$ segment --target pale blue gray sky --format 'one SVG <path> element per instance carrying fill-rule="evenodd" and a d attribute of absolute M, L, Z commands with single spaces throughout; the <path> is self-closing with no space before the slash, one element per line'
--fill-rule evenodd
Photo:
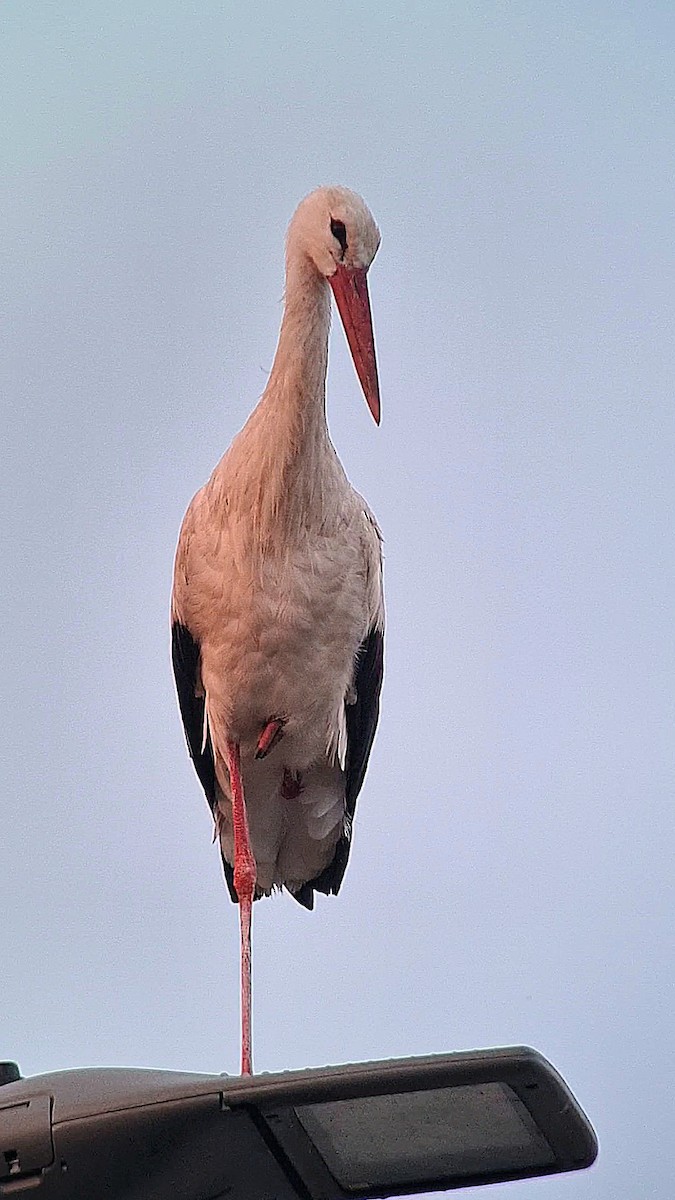
<path fill-rule="evenodd" d="M 352 858 L 341 894 L 307 914 L 287 896 L 257 904 L 253 929 L 256 1067 L 267 1070 L 516 1043 L 534 1044 L 563 1072 L 598 1128 L 602 1157 L 590 1173 L 492 1189 L 528 1200 L 671 1200 L 673 1099 L 673 452 L 673 70 L 675 15 L 670 3 L 400 3 L 191 4 L 155 0 L 27 5 L 9 1 L 0 12 L 3 491 L 3 921 L 2 1056 L 19 1060 L 25 1074 L 85 1065 L 130 1064 L 205 1071 L 238 1070 L 237 917 L 223 884 L 207 808 L 186 754 L 169 670 L 167 612 L 173 552 L 182 512 L 263 390 L 280 320 L 285 226 L 299 198 L 318 183 L 340 182 L 362 192 L 382 227 L 383 243 L 370 277 L 384 402 L 380 431 L 367 414 L 339 327 L 332 340 L 329 394 L 330 429 L 349 474 L 377 512 L 386 538 L 388 649 L 382 723 L 358 812 Z"/>

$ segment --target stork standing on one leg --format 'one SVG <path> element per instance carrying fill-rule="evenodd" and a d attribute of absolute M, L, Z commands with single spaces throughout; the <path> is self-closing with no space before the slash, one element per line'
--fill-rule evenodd
<path fill-rule="evenodd" d="M 384 616 L 380 533 L 363 498 L 350 485 L 329 436 L 324 408 L 332 289 L 367 403 L 379 424 L 379 390 L 366 274 L 379 245 L 379 231 L 365 203 L 347 188 L 329 187 L 312 192 L 298 207 L 287 234 L 285 312 L 268 384 L 254 412 L 189 507 L 180 532 L 175 564 L 172 604 L 173 660 L 178 696 L 190 754 L 214 815 L 228 888 L 241 909 L 242 1073 L 251 1073 L 251 981 L 250 936 L 252 900 L 284 886 L 307 908 L 313 908 L 314 892 L 337 894 L 348 862 L 353 817 L 377 724 L 382 677 Z"/>

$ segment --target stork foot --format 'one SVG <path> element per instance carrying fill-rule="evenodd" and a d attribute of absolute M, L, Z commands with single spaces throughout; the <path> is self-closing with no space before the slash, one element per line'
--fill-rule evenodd
<path fill-rule="evenodd" d="M 257 743 L 255 755 L 255 759 L 263 759 L 273 748 L 283 736 L 283 729 L 286 722 L 281 718 L 270 718 L 265 725 Z"/>
<path fill-rule="evenodd" d="M 289 800 L 296 799 L 301 793 L 303 789 L 301 773 L 294 773 L 285 768 L 281 788 L 281 794 L 284 799 Z"/>

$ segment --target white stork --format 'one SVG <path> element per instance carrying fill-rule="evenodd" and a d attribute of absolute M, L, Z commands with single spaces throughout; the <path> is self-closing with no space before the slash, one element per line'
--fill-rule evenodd
<path fill-rule="evenodd" d="M 171 611 L 174 673 L 189 752 L 213 813 L 227 884 L 240 909 L 241 951 L 242 1073 L 251 1073 L 250 992 L 250 931 L 252 900 L 283 886 L 309 910 L 316 892 L 337 894 L 348 860 L 353 818 L 376 728 L 383 667 L 383 609 L 381 536 L 364 499 L 351 487 L 329 436 L 324 410 L 332 288 L 367 404 L 377 424 L 380 416 L 378 380 L 366 274 L 379 245 L 379 231 L 363 199 L 343 187 L 325 187 L 307 195 L 294 214 L 287 237 L 285 306 L 276 353 L 266 389 L 249 419 L 187 510 L 177 546 Z"/>

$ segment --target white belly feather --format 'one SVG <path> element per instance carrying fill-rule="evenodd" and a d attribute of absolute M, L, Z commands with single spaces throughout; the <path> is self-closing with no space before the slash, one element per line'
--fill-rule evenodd
<path fill-rule="evenodd" d="M 219 793 L 218 829 L 225 858 L 233 862 L 229 779 L 224 755 L 227 739 L 240 742 L 243 782 L 260 891 L 283 884 L 293 890 L 328 866 L 344 826 L 345 701 L 351 701 L 354 665 L 358 648 L 377 617 L 381 601 L 378 535 L 355 492 L 345 515 L 327 531 L 306 532 L 280 556 L 253 557 L 241 544 L 242 521 L 227 526 L 207 519 L 208 499 L 203 488 L 186 514 L 182 553 L 177 557 L 175 588 L 177 616 L 186 623 L 201 647 L 201 678 Z M 266 722 L 274 717 L 284 720 L 283 737 L 263 761 L 254 760 L 256 743 Z M 283 798 L 284 773 L 301 776 L 302 790 L 296 798 Z"/>

